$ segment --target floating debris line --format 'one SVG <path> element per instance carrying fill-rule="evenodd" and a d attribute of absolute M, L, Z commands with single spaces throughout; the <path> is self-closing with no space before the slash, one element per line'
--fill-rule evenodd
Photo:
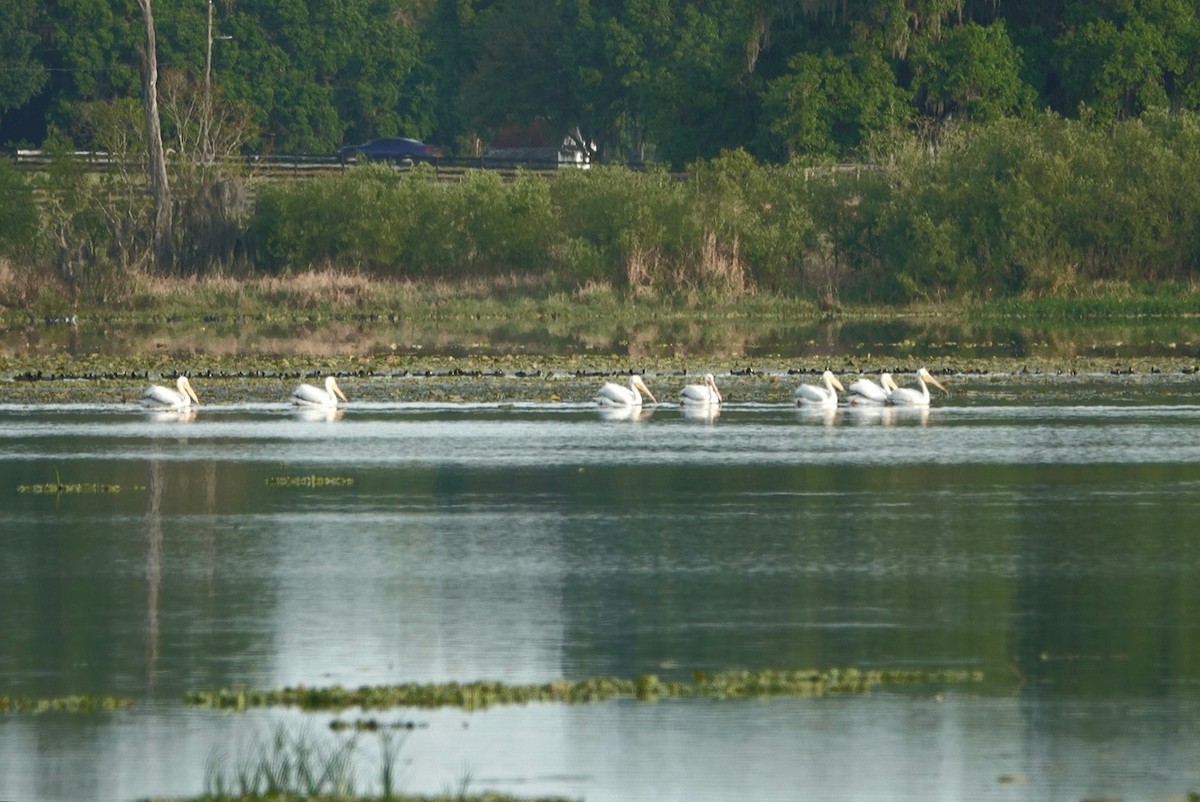
<path fill-rule="evenodd" d="M 304 710 L 338 710 L 353 707 L 372 709 L 403 707 L 429 708 L 452 707 L 479 711 L 493 706 L 538 703 L 585 704 L 625 697 L 647 702 L 667 698 L 732 699 L 770 697 L 814 697 L 845 694 L 864 694 L 879 686 L 891 684 L 965 683 L 982 682 L 983 672 L 962 670 L 866 670 L 853 669 L 737 671 L 708 674 L 698 672 L 691 681 L 664 681 L 656 675 L 644 675 L 636 679 L 596 678 L 577 681 L 557 680 L 543 684 L 511 685 L 491 680 L 470 683 L 410 684 L 383 686 L 312 688 L 301 686 L 269 691 L 230 689 L 188 692 L 186 699 L 188 705 L 239 711 L 263 707 L 297 707 Z"/>

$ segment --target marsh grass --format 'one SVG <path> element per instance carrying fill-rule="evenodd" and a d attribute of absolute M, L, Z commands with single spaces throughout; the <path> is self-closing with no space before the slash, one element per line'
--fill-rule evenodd
<path fill-rule="evenodd" d="M 1200 283 L 1193 281 L 1152 283 L 1146 282 L 1108 281 L 1076 286 L 1056 294 L 1037 297 L 1011 297 L 967 304 L 972 313 L 984 319 L 1033 318 L 1049 323 L 1076 322 L 1104 322 L 1159 317 L 1200 317 Z"/>
<path fill-rule="evenodd" d="M 532 802 L 516 797 L 488 792 L 468 793 L 475 776 L 466 769 L 454 788 L 439 796 L 416 796 L 398 791 L 400 756 L 408 734 L 393 727 L 382 726 L 372 730 L 354 729 L 347 735 L 319 736 L 307 726 L 293 727 L 278 722 L 267 734 L 259 734 L 232 755 L 219 746 L 210 753 L 204 768 L 204 796 L 190 802 L 230 802 L 234 800 L 271 800 L 275 802 L 327 800 L 350 802 L 381 800 L 388 802 Z M 360 764 L 371 759 L 370 750 L 363 747 L 364 732 L 377 735 L 378 755 L 376 784 L 364 779 Z M 542 802 L 566 802 L 560 799 L 546 799 Z"/>
<path fill-rule="evenodd" d="M 77 399 L 75 388 L 29 387 L 52 379 L 88 379 L 87 392 L 101 400 L 134 401 L 150 374 L 171 371 L 186 363 L 193 377 L 292 380 L 327 372 L 341 377 L 561 370 L 597 374 L 631 370 L 681 372 L 704 360 L 715 371 L 801 369 L 894 370 L 916 364 L 948 366 L 964 372 L 1036 369 L 1039 359 L 1052 371 L 1073 360 L 1110 357 L 1167 359 L 1160 370 L 1193 369 L 1198 339 L 1193 319 L 1200 316 L 1200 287 L 1192 284 L 1135 284 L 1115 282 L 1057 297 L 960 300 L 950 304 L 915 303 L 901 308 L 840 306 L 835 313 L 808 302 L 755 291 L 732 299 L 706 298 L 702 293 L 636 298 L 598 279 L 573 292 L 510 275 L 460 280 L 387 280 L 342 270 L 253 279 L 145 279 L 141 307 L 118 303 L 79 312 L 77 325 L 32 322 L 25 312 L 0 313 L 0 379 L 12 378 L 4 398 L 40 402 Z"/>
<path fill-rule="evenodd" d="M 232 758 L 218 750 L 211 753 L 205 768 L 206 794 L 212 798 L 276 798 L 283 795 L 348 797 L 355 793 L 355 775 L 354 756 L 358 743 L 357 732 L 344 739 L 317 738 L 306 727 L 295 731 L 279 723 L 268 737 L 256 735 L 250 745 Z"/>

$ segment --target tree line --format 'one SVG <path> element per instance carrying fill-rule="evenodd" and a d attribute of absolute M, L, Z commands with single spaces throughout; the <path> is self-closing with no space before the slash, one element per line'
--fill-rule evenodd
<path fill-rule="evenodd" d="M 218 269 L 246 276 L 334 267 L 400 280 L 466 280 L 519 277 L 529 286 L 575 295 L 598 291 L 628 297 L 730 300 L 752 292 L 805 299 L 824 306 L 1088 294 L 1094 287 L 1195 286 L 1200 268 L 1200 114 L 1156 113 L 1104 125 L 1046 115 L 950 127 L 932 150 L 922 139 L 898 133 L 872 142 L 869 167 L 852 172 L 763 163 L 741 149 L 690 164 L 686 179 L 662 169 L 637 170 L 600 164 L 587 171 L 519 172 L 509 181 L 494 171 L 468 170 L 460 182 L 441 181 L 429 164 L 398 172 L 387 166 L 357 167 L 333 176 L 257 184 L 253 203 L 238 203 L 237 182 L 182 183 L 175 247 L 180 274 L 198 275 Z M 38 186 L 0 161 L 0 269 L 6 257 L 26 267 L 35 296 L 53 275 L 70 297 L 121 299 L 152 253 L 151 209 L 143 181 L 120 173 L 81 177 L 76 161 L 63 159 Z M 0 306 L 28 305 L 1 288 Z"/>
<path fill-rule="evenodd" d="M 225 119 L 239 120 L 239 146 L 261 153 L 329 153 L 341 144 L 383 135 L 404 135 L 436 142 L 451 155 L 472 156 L 506 129 L 540 123 L 553 133 L 579 127 L 606 161 L 657 161 L 677 167 L 739 147 L 765 163 L 850 158 L 859 155 L 872 133 L 898 127 L 935 132 L 949 120 L 985 122 L 1044 113 L 1109 121 L 1133 119 L 1149 111 L 1197 110 L 1200 105 L 1200 16 L 1194 3 L 1178 0 L 702 0 L 678 4 L 661 0 L 209 0 L 157 0 L 158 58 L 165 87 L 180 98 L 203 91 Z M 85 149 L 96 147 L 105 106 L 140 97 L 139 56 L 144 38 L 135 0 L 6 0 L 0 7 L 0 143 L 35 146 L 54 136 Z"/>
<path fill-rule="evenodd" d="M 34 174 L 0 161 L 0 306 L 26 306 L 44 290 L 103 300 L 121 296 L 139 271 L 181 275 L 345 267 L 401 278 L 522 274 L 570 291 L 606 286 L 629 294 L 734 294 L 763 291 L 837 304 L 1063 292 L 1086 284 L 1151 280 L 1193 282 L 1200 259 L 1200 132 L 1197 10 L 1175 0 L 1028 3 L 938 0 L 699 0 L 685 4 L 639 0 L 157 0 L 150 22 L 150 0 L 10 0 L 0 5 L 0 137 L 61 155 Z M 342 176 L 278 184 L 258 182 L 242 161 L 216 157 L 255 151 L 324 151 L 346 140 L 398 132 L 440 141 L 450 153 L 468 154 L 508 131 L 578 127 L 606 159 L 634 158 L 651 170 L 597 169 L 548 176 L 470 174 L 458 185 L 436 181 L 429 170 L 355 169 Z M 147 119 L 159 117 L 171 190 L 154 169 Z M 105 151 L 113 160 L 99 173 L 66 156 L 76 149 Z M 865 167 L 852 174 L 812 169 L 848 158 Z M 155 93 L 148 86 L 147 61 L 159 64 Z M 157 98 L 160 114 L 147 113 L 146 94 Z M 686 182 L 666 170 L 686 167 Z"/>

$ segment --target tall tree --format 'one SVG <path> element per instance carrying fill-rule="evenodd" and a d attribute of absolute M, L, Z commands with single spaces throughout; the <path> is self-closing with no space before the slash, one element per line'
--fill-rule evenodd
<path fill-rule="evenodd" d="M 914 44 L 910 56 L 914 94 L 923 111 L 938 119 L 956 115 L 978 121 L 989 121 L 1029 112 L 1033 106 L 1033 91 L 1021 80 L 1021 57 L 1008 36 L 1003 20 L 984 26 L 972 22 L 945 28 L 939 37 L 923 37 Z"/>
<path fill-rule="evenodd" d="M 172 205 L 164 152 L 158 104 L 158 73 L 156 32 L 153 13 L 152 0 L 137 0 L 144 18 L 146 37 L 142 60 L 143 104 L 149 162 L 149 181 L 155 209 L 154 240 L 155 263 L 161 272 L 173 268 L 172 227 Z"/>
<path fill-rule="evenodd" d="M 1132 118 L 1147 110 L 1184 107 L 1195 108 L 1200 92 L 1196 89 L 1200 39 L 1200 16 L 1191 0 L 1103 0 L 1099 2 L 1074 1 L 1064 12 L 1064 33 L 1057 39 L 1056 59 L 1064 86 L 1066 113 L 1076 113 L 1079 103 L 1087 106 L 1102 119 Z"/>
<path fill-rule="evenodd" d="M 908 93 L 898 86 L 892 66 L 877 51 L 867 50 L 838 56 L 828 52 L 820 56 L 799 52 L 789 60 L 787 73 L 771 81 L 763 96 L 768 135 L 776 149 L 789 159 L 798 157 L 817 158 L 825 157 L 846 158 L 873 131 L 897 126 L 907 119 L 911 111 Z"/>

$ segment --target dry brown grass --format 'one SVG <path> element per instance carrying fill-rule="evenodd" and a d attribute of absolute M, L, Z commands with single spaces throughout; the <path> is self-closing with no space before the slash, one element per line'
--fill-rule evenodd
<path fill-rule="evenodd" d="M 351 308 L 362 305 L 382 294 L 391 294 L 395 285 L 377 280 L 361 273 L 333 269 L 292 274 L 251 278 L 241 278 L 224 275 L 213 275 L 201 277 L 164 277 L 140 272 L 135 279 L 134 294 L 145 300 L 161 302 L 199 297 L 248 298 L 261 298 L 305 308 L 321 304 Z"/>
<path fill-rule="evenodd" d="M 747 291 L 748 281 L 745 267 L 740 255 L 739 240 L 735 237 L 728 244 L 719 242 L 716 233 L 710 231 L 706 237 L 698 267 L 698 285 L 700 289 L 713 290 L 720 294 L 736 297 L 743 295 Z"/>
<path fill-rule="evenodd" d="M 0 308 L 7 307 L 17 309 L 27 309 L 39 295 L 41 282 L 38 281 L 32 269 L 15 264 L 7 258 L 0 257 Z"/>

